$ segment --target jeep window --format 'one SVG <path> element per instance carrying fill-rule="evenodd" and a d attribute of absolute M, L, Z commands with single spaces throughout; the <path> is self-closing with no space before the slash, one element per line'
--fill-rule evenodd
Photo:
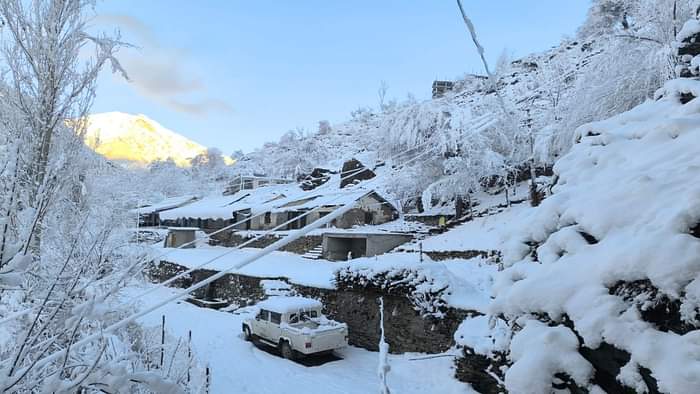
<path fill-rule="evenodd" d="M 279 313 L 274 312 L 270 312 L 270 317 L 271 317 L 270 321 L 275 324 L 280 324 L 281 322 L 281 314 Z"/>
<path fill-rule="evenodd" d="M 311 310 L 309 311 L 305 311 L 301 312 L 301 317 L 303 320 L 307 320 L 310 318 L 317 318 L 318 316 L 318 312 L 315 310 Z"/>
<path fill-rule="evenodd" d="M 299 315 L 296 313 L 292 313 L 289 317 L 289 323 L 291 324 L 298 323 L 299 321 Z"/>
<path fill-rule="evenodd" d="M 259 320 L 269 321 L 269 312 L 266 310 L 261 310 L 256 318 Z"/>

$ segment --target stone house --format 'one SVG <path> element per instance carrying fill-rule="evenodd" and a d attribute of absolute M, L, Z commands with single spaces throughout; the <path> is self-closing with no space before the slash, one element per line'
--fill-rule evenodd
<path fill-rule="evenodd" d="M 239 175 L 230 181 L 223 195 L 233 195 L 243 190 L 253 190 L 262 187 L 273 185 L 291 184 L 293 181 L 288 179 L 268 177 L 260 175 Z"/>
<path fill-rule="evenodd" d="M 373 225 L 382 224 L 397 219 L 399 215 L 397 208 L 375 191 L 368 192 L 364 191 L 334 191 L 302 198 L 296 198 L 277 199 L 280 204 L 261 215 L 254 218 L 245 224 L 237 227 L 242 230 L 270 230 L 297 217 L 301 218 L 288 224 L 279 230 L 290 230 L 302 228 L 328 214 L 347 202 L 356 204 L 351 210 L 331 222 L 330 226 L 340 228 L 348 228 L 358 225 Z M 234 220 L 238 221 L 256 212 L 250 209 L 245 209 L 234 212 Z M 315 210 L 306 216 L 299 217 L 312 210 Z"/>
<path fill-rule="evenodd" d="M 138 215 L 139 227 L 154 227 L 162 225 L 160 216 L 162 212 L 178 208 L 186 205 L 192 203 L 198 199 L 194 196 L 180 196 L 176 197 L 168 198 L 158 203 L 139 206 L 138 208 L 131 210 L 131 214 Z"/>
<path fill-rule="evenodd" d="M 433 99 L 441 97 L 447 92 L 453 90 L 454 86 L 454 82 L 450 81 L 439 80 L 435 80 L 432 85 L 432 97 Z"/>

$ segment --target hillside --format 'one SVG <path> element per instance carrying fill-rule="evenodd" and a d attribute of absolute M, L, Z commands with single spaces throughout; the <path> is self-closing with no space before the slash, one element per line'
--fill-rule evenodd
<path fill-rule="evenodd" d="M 145 166 L 153 162 L 171 159 L 179 166 L 186 167 L 190 165 L 190 160 L 199 154 L 206 152 L 207 148 L 179 134 L 164 127 L 155 121 L 142 114 L 134 115 L 118 112 L 111 112 L 91 115 L 85 139 L 87 145 L 110 160 L 131 162 L 140 166 Z"/>
<path fill-rule="evenodd" d="M 401 161 L 420 153 L 426 155 L 392 180 L 387 187 L 400 200 L 424 195 L 423 199 L 450 199 L 455 195 L 477 190 L 486 177 L 512 178 L 533 154 L 537 167 L 548 167 L 571 147 L 572 130 L 591 119 L 561 114 L 581 107 L 580 97 L 587 73 L 592 73 L 605 46 L 595 40 L 567 40 L 551 49 L 514 60 L 502 61 L 497 69 L 497 87 L 506 104 L 508 116 L 504 116 L 496 95 L 484 76 L 468 74 L 454 81 L 454 89 L 443 96 L 419 102 L 411 99 L 401 102 L 392 101 L 381 109 L 361 108 L 353 112 L 348 120 L 331 125 L 321 123 L 318 131 L 309 133 L 289 132 L 277 142 L 269 143 L 239 160 L 240 172 L 260 172 L 278 176 L 295 177 L 309 173 L 315 167 L 337 169 L 343 160 L 361 156 L 370 160 L 366 165 L 374 165 L 373 159 L 408 151 Z M 630 97 L 626 110 L 639 103 L 643 98 Z"/>

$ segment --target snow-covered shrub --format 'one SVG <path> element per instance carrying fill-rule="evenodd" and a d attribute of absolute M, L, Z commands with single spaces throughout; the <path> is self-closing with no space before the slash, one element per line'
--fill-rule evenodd
<path fill-rule="evenodd" d="M 449 285 L 436 280 L 429 275 L 427 271 L 415 268 L 408 268 L 400 267 L 375 270 L 351 267 L 347 267 L 336 272 L 335 284 L 338 289 L 345 290 L 373 290 L 383 294 L 407 297 L 413 303 L 415 310 L 424 316 L 431 316 L 437 318 L 443 318 L 448 309 L 448 305 L 444 298 L 449 292 Z"/>

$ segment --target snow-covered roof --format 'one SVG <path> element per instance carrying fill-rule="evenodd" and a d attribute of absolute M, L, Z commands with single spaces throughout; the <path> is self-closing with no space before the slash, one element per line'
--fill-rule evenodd
<path fill-rule="evenodd" d="M 322 302 L 313 299 L 301 297 L 290 297 L 276 296 L 268 299 L 257 304 L 259 308 L 283 314 L 297 312 L 301 310 L 309 310 L 322 308 Z"/>
<path fill-rule="evenodd" d="M 251 210 L 252 214 L 271 209 L 269 207 L 277 205 L 276 201 L 280 201 L 284 198 L 289 198 L 289 196 L 296 196 L 304 192 L 295 185 L 283 184 L 285 185 L 273 185 L 250 190 L 242 190 L 232 195 L 218 195 L 205 197 L 191 204 L 161 213 L 161 219 L 170 220 L 174 220 L 180 218 L 197 218 L 220 219 L 227 219 L 231 218 L 234 212 L 245 210 Z"/>
<path fill-rule="evenodd" d="M 700 22 L 696 19 L 691 19 L 686 21 L 681 29 L 676 36 L 676 41 L 680 42 L 687 39 L 696 34 L 700 33 Z"/>
<path fill-rule="evenodd" d="M 177 208 L 185 205 L 191 202 L 196 201 L 197 197 L 193 195 L 188 195 L 184 196 L 179 196 L 175 197 L 167 198 L 157 203 L 144 206 L 131 210 L 132 213 L 145 214 L 155 213 Z"/>
<path fill-rule="evenodd" d="M 317 193 L 309 195 L 291 197 L 279 202 L 271 212 L 283 212 L 291 210 L 299 210 L 312 209 L 317 207 L 330 206 L 336 206 L 348 204 L 358 200 L 370 192 L 364 189 L 354 190 L 341 190 L 330 191 L 325 193 Z"/>

